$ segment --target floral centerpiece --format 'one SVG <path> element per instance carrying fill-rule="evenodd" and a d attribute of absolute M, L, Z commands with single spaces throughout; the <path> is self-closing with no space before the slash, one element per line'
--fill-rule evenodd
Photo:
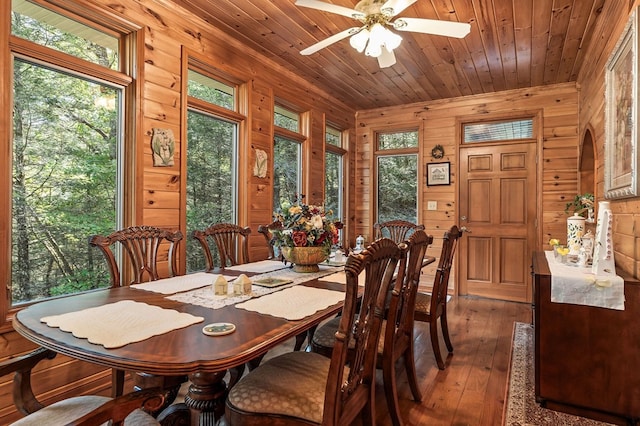
<path fill-rule="evenodd" d="M 325 260 L 328 256 L 332 246 L 339 243 L 339 230 L 343 228 L 343 224 L 338 220 L 332 220 L 333 212 L 330 210 L 326 212 L 323 206 L 309 205 L 302 202 L 304 195 L 291 202 L 285 201 L 274 213 L 275 222 L 269 227 L 272 234 L 272 243 L 279 248 L 285 258 L 294 264 L 294 270 L 301 272 L 310 272 L 317 269 L 317 264 Z M 297 250 L 300 248 L 316 248 L 305 250 Z M 309 268 L 304 267 L 307 261 Z"/>

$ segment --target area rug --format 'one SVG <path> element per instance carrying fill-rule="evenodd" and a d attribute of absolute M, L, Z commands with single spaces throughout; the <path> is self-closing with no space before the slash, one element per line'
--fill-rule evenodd
<path fill-rule="evenodd" d="M 610 424 L 596 421 L 555 411 L 540 407 L 535 401 L 533 326 L 529 324 L 515 322 L 514 327 L 511 360 L 503 422 L 503 426 L 568 426 L 572 425 L 589 426 L 601 426 Z"/>

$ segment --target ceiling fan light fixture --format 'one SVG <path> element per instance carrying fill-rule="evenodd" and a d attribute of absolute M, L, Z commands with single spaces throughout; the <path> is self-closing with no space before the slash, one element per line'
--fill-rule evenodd
<path fill-rule="evenodd" d="M 350 45 L 360 53 L 362 53 L 366 46 L 369 39 L 370 33 L 365 27 L 362 30 L 355 34 L 350 38 Z"/>
<path fill-rule="evenodd" d="M 401 36 L 387 29 L 386 28 L 385 43 L 385 47 L 390 51 L 391 51 L 397 48 L 400 44 L 402 40 Z"/>

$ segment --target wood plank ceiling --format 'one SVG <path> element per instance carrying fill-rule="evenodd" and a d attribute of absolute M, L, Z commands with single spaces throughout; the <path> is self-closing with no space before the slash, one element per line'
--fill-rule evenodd
<path fill-rule="evenodd" d="M 358 25 L 357 21 L 343 16 L 294 5 L 294 0 L 171 0 L 177 4 L 195 13 L 241 42 L 330 93 L 335 97 L 358 110 L 399 105 L 403 104 L 575 81 L 585 60 L 584 53 L 593 35 L 593 29 L 605 0 L 419 0 L 398 16 L 467 22 L 471 24 L 471 33 L 462 39 L 407 32 L 402 32 L 403 42 L 395 51 L 397 63 L 390 68 L 380 69 L 376 59 L 357 52 L 345 39 L 309 56 L 300 55 L 300 50 L 343 30 Z M 358 0 L 325 0 L 338 5 L 353 8 Z"/>

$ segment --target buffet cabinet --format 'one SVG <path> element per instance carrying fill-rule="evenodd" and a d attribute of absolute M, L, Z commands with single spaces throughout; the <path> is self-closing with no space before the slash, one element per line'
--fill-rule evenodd
<path fill-rule="evenodd" d="M 537 252 L 533 254 L 532 271 L 534 283 L 533 308 L 535 356 L 535 400 L 544 407 L 616 424 L 638 424 L 640 417 L 640 282 L 624 277 L 625 307 L 623 311 L 580 305 L 551 302 L 551 274 L 544 252 Z"/>

